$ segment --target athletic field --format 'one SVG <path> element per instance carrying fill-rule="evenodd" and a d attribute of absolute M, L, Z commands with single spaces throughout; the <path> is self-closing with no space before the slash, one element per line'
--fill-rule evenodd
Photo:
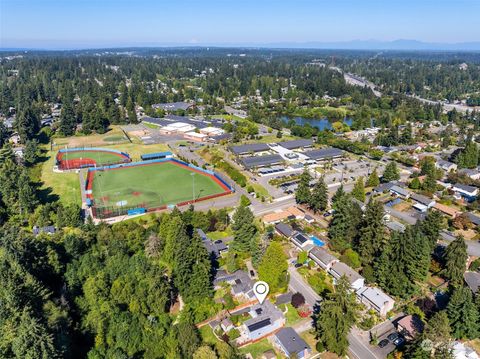
<path fill-rule="evenodd" d="M 73 151 L 59 152 L 57 155 L 57 161 L 61 169 L 72 169 L 86 167 L 100 166 L 124 162 L 129 162 L 130 159 L 120 153 L 111 151 L 91 150 L 77 150 Z"/>
<path fill-rule="evenodd" d="M 156 163 L 128 166 L 112 169 L 101 170 L 97 169 L 89 172 L 89 182 L 88 189 L 92 190 L 92 196 L 95 207 L 108 207 L 112 208 L 119 207 L 135 207 L 156 208 L 167 205 L 173 205 L 185 202 L 191 201 L 193 196 L 197 201 L 209 196 L 220 195 L 230 190 L 215 177 L 172 161 L 165 161 Z"/>

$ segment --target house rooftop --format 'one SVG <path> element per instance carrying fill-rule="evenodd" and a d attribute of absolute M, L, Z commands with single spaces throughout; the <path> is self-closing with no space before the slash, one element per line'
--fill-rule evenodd
<path fill-rule="evenodd" d="M 283 158 L 280 155 L 276 154 L 271 154 L 273 155 L 256 156 L 246 157 L 241 159 L 241 162 L 245 168 L 249 169 L 257 167 L 278 164 L 283 162 Z"/>
<path fill-rule="evenodd" d="M 341 262 L 337 262 L 332 265 L 331 271 L 333 276 L 338 279 L 339 278 L 343 276 L 346 276 L 350 284 L 351 284 L 358 280 L 363 278 L 360 274 L 344 263 Z"/>
<path fill-rule="evenodd" d="M 460 183 L 456 183 L 454 186 L 454 187 L 469 193 L 473 193 L 479 190 L 478 189 L 478 188 L 473 186 L 461 184 Z"/>
<path fill-rule="evenodd" d="M 275 227 L 276 230 L 283 235 L 287 237 L 291 237 L 295 232 L 291 226 L 283 223 L 278 223 Z"/>
<path fill-rule="evenodd" d="M 474 214 L 471 212 L 467 212 L 466 215 L 469 220 L 474 224 L 478 226 L 480 226 L 480 216 L 478 216 Z"/>
<path fill-rule="evenodd" d="M 289 327 L 286 327 L 279 330 L 275 335 L 278 341 L 281 345 L 288 353 L 290 355 L 302 352 L 306 350 L 311 350 L 310 346 L 303 340 L 293 328 Z"/>
<path fill-rule="evenodd" d="M 254 144 L 249 144 L 234 146 L 230 147 L 231 151 L 235 154 L 238 155 L 259 152 L 268 151 L 271 149 L 270 148 L 267 144 L 263 143 L 252 143 Z"/>
<path fill-rule="evenodd" d="M 472 291 L 473 293 L 477 293 L 480 287 L 480 272 L 466 271 L 464 274 L 464 279 L 467 284 Z"/>
<path fill-rule="evenodd" d="M 363 287 L 357 291 L 357 294 L 362 296 L 372 303 L 378 308 L 382 308 L 385 304 L 394 301 L 394 300 L 380 289 L 376 287 Z"/>
<path fill-rule="evenodd" d="M 410 197 L 412 199 L 419 203 L 424 204 L 422 205 L 429 205 L 433 203 L 431 202 L 436 202 L 431 198 L 415 193 L 412 193 Z"/>
<path fill-rule="evenodd" d="M 317 246 L 310 251 L 310 256 L 314 258 L 311 259 L 316 259 L 326 265 L 327 265 L 332 262 L 338 260 L 338 259 L 323 248 Z"/>
<path fill-rule="evenodd" d="M 305 147 L 309 147 L 313 145 L 313 141 L 310 139 L 298 139 L 300 140 L 296 140 L 279 142 L 278 145 L 290 150 Z"/>
<path fill-rule="evenodd" d="M 260 329 L 266 326 L 270 325 L 275 322 L 279 319 L 283 317 L 283 313 L 275 306 L 268 300 L 264 300 L 263 304 L 257 304 L 251 307 L 249 313 L 253 317 L 244 322 L 244 323 L 247 328 L 250 332 Z"/>
<path fill-rule="evenodd" d="M 392 192 L 394 192 L 396 193 L 406 197 L 410 195 L 410 191 L 404 188 L 397 185 L 395 185 L 390 188 L 391 193 Z"/>
<path fill-rule="evenodd" d="M 306 152 L 304 152 L 304 155 L 308 157 L 312 160 L 321 160 L 332 159 L 334 158 L 343 156 L 343 151 L 339 149 L 331 147 L 329 148 L 311 150 Z"/>

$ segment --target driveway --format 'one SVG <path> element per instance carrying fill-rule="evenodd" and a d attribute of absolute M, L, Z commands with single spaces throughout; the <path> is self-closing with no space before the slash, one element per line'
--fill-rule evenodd
<path fill-rule="evenodd" d="M 319 302 L 321 298 L 310 286 L 304 279 L 297 271 L 293 266 L 289 266 L 288 273 L 289 271 L 290 277 L 289 288 L 294 292 L 300 292 L 305 298 L 306 303 L 312 307 Z"/>

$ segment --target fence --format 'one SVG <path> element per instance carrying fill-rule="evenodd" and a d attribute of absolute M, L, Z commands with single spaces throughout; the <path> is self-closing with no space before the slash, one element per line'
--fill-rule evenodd
<path fill-rule="evenodd" d="M 116 164 L 122 164 L 131 162 L 131 159 L 128 153 L 112 149 L 108 149 L 96 147 L 84 147 L 80 148 L 68 148 L 59 150 L 56 156 L 56 164 L 61 170 L 78 169 L 95 167 L 97 164 L 94 158 L 81 158 L 66 160 L 62 159 L 64 154 L 70 152 L 106 152 L 113 153 L 117 155 L 122 158 L 117 161 L 102 164 L 105 166 Z"/>
<path fill-rule="evenodd" d="M 186 167 L 194 171 L 203 173 L 209 176 L 225 189 L 225 192 L 202 197 L 193 200 L 176 203 L 177 206 L 182 206 L 223 196 L 234 192 L 234 188 L 224 179 L 220 175 L 216 173 L 174 158 L 163 158 L 143 161 L 109 165 L 100 167 L 90 168 L 88 171 L 85 184 L 85 190 L 87 197 L 90 201 L 93 216 L 100 219 L 104 219 L 112 217 L 149 212 L 153 212 L 166 209 L 168 205 L 162 205 L 153 202 L 149 203 L 143 203 L 132 206 L 96 206 L 92 192 L 93 180 L 95 171 L 111 170 L 167 162 L 172 162 L 184 167 Z"/>

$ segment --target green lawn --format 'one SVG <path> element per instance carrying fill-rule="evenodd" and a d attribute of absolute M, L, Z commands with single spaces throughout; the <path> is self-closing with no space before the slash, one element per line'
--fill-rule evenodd
<path fill-rule="evenodd" d="M 212 328 L 208 325 L 206 325 L 199 329 L 201 338 L 202 338 L 203 342 L 204 342 L 211 345 L 215 345 L 218 341 L 214 334 Z"/>
<path fill-rule="evenodd" d="M 100 166 L 106 164 L 110 164 L 122 161 L 125 157 L 119 154 L 114 152 L 104 151 L 74 151 L 72 152 L 64 152 L 62 155 L 62 160 L 88 159 L 94 160 L 96 164 Z"/>
<path fill-rule="evenodd" d="M 300 316 L 295 308 L 289 303 L 285 305 L 281 305 L 282 311 L 285 311 L 285 308 L 289 308 L 287 313 L 285 313 L 286 322 L 286 326 L 291 326 L 299 322 L 305 318 L 300 317 Z"/>
<path fill-rule="evenodd" d="M 194 193 L 195 199 L 215 194 L 223 193 L 224 189 L 215 181 L 211 177 L 194 172 L 179 165 L 167 162 L 148 165 L 127 167 L 119 169 L 102 171 L 95 171 L 92 190 L 94 200 L 97 206 L 134 206 L 145 205 L 151 207 L 173 204 L 191 200 Z"/>
<path fill-rule="evenodd" d="M 252 356 L 252 357 L 256 359 L 261 357 L 261 356 L 265 351 L 273 349 L 272 345 L 269 343 L 267 339 L 264 339 L 256 343 L 248 345 L 239 349 L 240 353 L 245 355 L 249 352 Z"/>

